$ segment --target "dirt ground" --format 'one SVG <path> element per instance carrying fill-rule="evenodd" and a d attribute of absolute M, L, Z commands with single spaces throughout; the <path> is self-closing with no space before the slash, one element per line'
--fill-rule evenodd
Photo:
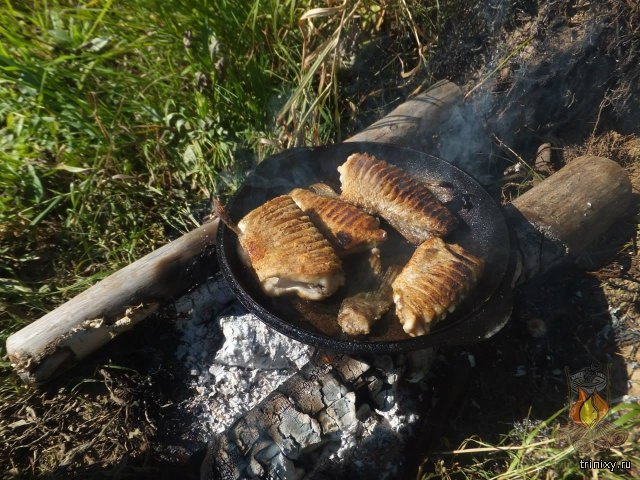
<path fill-rule="evenodd" d="M 514 1 L 466 2 L 460 17 L 454 18 L 426 67 L 416 77 L 379 94 L 371 83 L 358 118 L 351 121 L 350 128 L 354 131 L 422 85 L 447 77 L 465 87 L 470 112 L 482 118 L 474 158 L 485 159 L 488 173 L 502 172 L 521 161 L 532 165 L 539 144 L 551 142 L 553 167 L 542 176 L 583 154 L 603 155 L 621 163 L 631 175 L 636 200 L 632 211 L 608 233 L 587 257 L 519 291 L 512 320 L 492 341 L 471 348 L 446 350 L 436 372 L 438 378 L 456 378 L 456 382 L 435 382 L 450 408 L 444 415 L 441 410 L 423 438 L 425 450 L 455 447 L 471 434 L 489 441 L 497 440 L 534 412 L 537 418 L 545 418 L 566 404 L 567 395 L 564 366 L 576 370 L 595 362 L 611 365 L 614 399 L 640 399 L 640 314 L 638 304 L 640 285 L 638 202 L 640 191 L 640 81 L 640 6 L 633 0 L 598 2 L 561 0 L 556 2 Z M 178 412 L 179 402 L 185 397 L 184 371 L 174 358 L 176 335 L 169 314 L 154 316 L 153 336 L 141 327 L 117 340 L 79 367 L 42 390 L 26 392 L 22 403 L 0 405 L 0 464 L 5 478 L 196 478 L 204 438 L 190 438 Z M 488 188 L 504 201 L 538 181 L 524 170 L 499 176 Z M 376 63 L 372 62 L 367 73 L 373 76 Z M 16 378 L 15 390 L 25 391 Z"/>

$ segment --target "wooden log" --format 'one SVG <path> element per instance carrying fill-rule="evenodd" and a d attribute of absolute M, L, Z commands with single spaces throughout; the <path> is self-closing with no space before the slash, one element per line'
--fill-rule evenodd
<path fill-rule="evenodd" d="M 182 294 L 195 283 L 203 280 L 218 267 L 212 248 L 214 244 L 219 221 L 215 219 L 138 260 L 104 279 L 43 317 L 10 336 L 7 340 L 7 350 L 9 358 L 23 381 L 32 386 L 38 385 L 49 380 L 147 317 L 166 301 Z"/>
<path fill-rule="evenodd" d="M 452 115 L 454 107 L 461 105 L 462 101 L 462 94 L 460 88 L 452 82 L 442 81 L 433 85 L 429 90 L 406 101 L 393 110 L 383 118 L 347 140 L 345 142 L 356 141 L 368 141 L 382 143 L 391 143 L 424 151 L 428 150 L 433 144 L 433 138 Z"/>
<path fill-rule="evenodd" d="M 307 382 L 308 371 L 329 372 L 333 367 L 362 373 L 340 384 L 340 398 L 348 398 L 350 394 L 365 399 L 374 409 L 395 399 L 380 398 L 379 393 L 397 388 L 397 380 L 389 380 L 388 372 L 399 372 L 416 361 L 400 356 L 387 357 L 389 365 L 383 365 L 377 357 L 365 360 L 342 356 L 335 359 L 316 359 L 287 381 L 283 389 L 278 389 L 210 442 L 201 471 L 201 480 L 252 478 L 294 478 L 299 468 L 308 467 L 315 468 L 316 449 L 352 426 L 323 429 L 318 426 L 328 408 L 325 398 L 324 381 Z M 524 194 L 504 209 L 514 238 L 514 255 L 517 268 L 511 270 L 509 280 L 514 287 L 544 273 L 584 252 L 611 224 L 626 214 L 631 201 L 631 184 L 624 169 L 611 160 L 597 157 L 584 157 L 574 161 Z M 305 436 L 293 455 L 288 454 L 280 436 L 271 434 L 281 423 L 294 424 L 294 431 L 314 432 Z M 429 369 L 435 350 L 412 352 L 423 370 Z M 367 455 L 383 459 L 389 446 L 384 443 L 371 442 Z M 264 414 L 279 409 L 282 404 L 286 405 L 277 416 Z M 296 392 L 295 399 L 288 393 L 293 385 Z M 318 405 L 311 410 L 304 405 Z M 416 372 L 410 373 L 404 375 L 416 377 Z"/>
<path fill-rule="evenodd" d="M 505 210 L 512 231 L 516 237 L 517 251 L 521 266 L 515 280 L 518 284 L 550 270 L 555 266 L 586 252 L 590 245 L 607 231 L 611 225 L 627 213 L 632 201 L 632 186 L 626 171 L 617 163 L 607 158 L 592 156 L 584 156 L 573 161 L 516 199 Z"/>
<path fill-rule="evenodd" d="M 202 279 L 202 275 L 184 275 L 195 260 L 215 244 L 216 223 L 204 225 L 106 278 L 89 289 L 8 338 L 6 351 L 23 381 L 34 386 L 46 382 L 105 344 L 112 338 L 149 316 L 165 301 L 180 294 Z M 459 87 L 445 80 L 401 105 L 384 118 L 347 141 L 373 141 L 415 146 L 415 138 L 428 139 L 437 133 L 440 125 L 455 106 L 462 102 L 462 93 Z"/>

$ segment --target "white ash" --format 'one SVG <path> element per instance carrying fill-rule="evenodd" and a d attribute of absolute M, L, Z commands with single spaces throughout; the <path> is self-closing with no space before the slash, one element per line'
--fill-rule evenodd
<path fill-rule="evenodd" d="M 397 478 L 402 464 L 408 441 L 420 419 L 421 404 L 410 391 L 402 385 L 400 369 L 391 367 L 383 371 L 378 371 L 378 375 L 364 380 L 369 383 L 371 402 L 367 409 L 361 406 L 354 418 L 343 426 L 339 432 L 334 433 L 334 442 L 327 443 L 314 469 L 309 473 L 308 478 L 347 477 L 356 470 L 359 478 L 377 478 L 382 479 Z M 435 356 L 431 350 L 427 356 L 432 360 Z M 385 357 L 379 357 L 378 363 L 384 364 Z"/>
<path fill-rule="evenodd" d="M 358 447 L 363 446 L 363 442 L 374 440 L 379 445 L 372 449 L 370 443 L 365 443 L 368 448 L 380 453 L 382 445 L 388 444 L 403 445 L 410 434 L 412 428 L 420 418 L 418 413 L 414 412 L 416 405 L 411 405 L 410 411 L 404 411 L 399 403 L 414 403 L 405 401 L 395 403 L 388 411 L 374 410 L 362 421 L 355 421 L 342 431 L 339 448 L 329 457 L 334 461 L 343 461 L 353 459 Z M 377 462 L 372 463 L 379 466 Z"/>
<path fill-rule="evenodd" d="M 246 367 L 266 370 L 300 368 L 309 360 L 311 348 L 275 332 L 251 314 L 237 316 L 221 316 L 219 322 L 226 342 L 216 354 L 215 361 L 222 365 Z"/>
<path fill-rule="evenodd" d="M 310 359 L 313 353 L 312 348 L 284 336 L 271 329 L 236 303 L 232 293 L 221 276 L 217 276 L 182 298 L 175 305 L 179 318 L 176 326 L 182 335 L 175 355 L 183 363 L 190 374 L 188 381 L 194 395 L 183 403 L 186 413 L 193 417 L 192 423 L 203 438 L 223 431 L 243 414 L 255 406 Z"/>
<path fill-rule="evenodd" d="M 287 338 L 269 328 L 239 305 L 220 275 L 179 300 L 175 305 L 179 318 L 177 324 L 181 337 L 176 354 L 191 375 L 187 381 L 194 394 L 182 403 L 186 417 L 190 417 L 191 431 L 204 440 L 227 429 L 239 418 L 254 407 L 309 360 L 314 352 L 312 348 Z M 411 433 L 418 420 L 419 402 L 406 390 L 400 386 L 400 370 L 392 366 L 391 358 L 377 357 L 378 374 L 370 378 L 371 403 L 362 405 L 357 413 L 354 392 L 343 392 L 344 396 L 336 399 L 318 420 L 323 428 L 307 439 L 300 439 L 300 445 L 313 444 L 317 461 L 312 468 L 304 472 L 298 470 L 280 447 L 270 453 L 257 468 L 268 465 L 286 478 L 304 476 L 312 478 L 314 473 L 342 471 L 350 465 L 381 478 L 393 478 L 397 473 L 398 464 Z M 435 356 L 432 350 L 411 358 L 410 381 L 423 381 L 424 373 Z M 388 466 L 381 470 L 380 464 Z"/>

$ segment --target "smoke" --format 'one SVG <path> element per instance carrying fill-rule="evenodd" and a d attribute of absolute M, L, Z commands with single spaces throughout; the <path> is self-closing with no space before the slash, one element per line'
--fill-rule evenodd
<path fill-rule="evenodd" d="M 447 161 L 459 167 L 483 183 L 489 183 L 494 176 L 493 167 L 495 163 L 492 155 L 493 147 L 485 119 L 489 117 L 492 106 L 489 95 L 483 95 L 474 101 L 464 103 L 454 108 L 446 122 L 443 126 L 436 145 L 437 155 Z"/>
<path fill-rule="evenodd" d="M 622 41 L 623 34 L 612 26 L 616 20 L 607 4 L 577 7 L 570 1 L 527 3 L 536 7 L 528 10 L 521 5 L 503 0 L 491 0 L 476 7 L 478 15 L 469 17 L 469 33 L 457 29 L 443 39 L 443 49 L 452 63 L 447 64 L 437 54 L 433 61 L 433 73 L 440 78 L 451 78 L 465 84 L 463 89 L 467 94 L 464 102 L 451 116 L 437 142 L 437 154 L 473 175 L 486 185 L 500 176 L 506 167 L 521 158 L 528 163 L 533 162 L 538 146 L 546 141 L 556 146 L 583 141 L 605 122 L 613 119 L 605 107 L 612 105 L 611 92 L 619 92 L 626 80 L 615 74 L 619 51 L 611 45 Z M 461 68 L 454 60 L 464 55 L 464 47 L 471 68 Z M 472 46 L 479 36 L 486 43 L 478 53 Z M 482 66 L 474 70 L 473 62 L 482 62 Z M 448 39 L 453 45 L 449 50 L 446 45 Z M 628 94 L 618 104 L 628 100 Z"/>

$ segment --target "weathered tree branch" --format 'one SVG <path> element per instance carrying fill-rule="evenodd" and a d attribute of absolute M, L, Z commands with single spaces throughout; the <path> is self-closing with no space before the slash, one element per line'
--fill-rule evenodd
<path fill-rule="evenodd" d="M 426 151 L 434 145 L 434 136 L 438 134 L 454 112 L 454 107 L 461 105 L 462 101 L 462 94 L 460 88 L 452 82 L 442 80 L 425 92 L 407 100 L 389 113 L 383 118 L 347 140 L 346 142 L 365 141 L 383 143 L 390 143 L 419 150 Z"/>
<path fill-rule="evenodd" d="M 535 276 L 545 273 L 563 262 L 581 255 L 618 220 L 627 213 L 632 201 L 632 186 L 626 171 L 617 163 L 607 158 L 592 156 L 584 156 L 573 161 L 513 201 L 505 210 L 512 232 L 516 238 L 517 252 L 521 265 L 516 279 L 517 283 L 523 283 Z"/>
<path fill-rule="evenodd" d="M 193 284 L 205 280 L 218 265 L 213 250 L 218 224 L 217 219 L 202 226 L 136 261 L 104 279 L 43 317 L 10 336 L 7 340 L 7 350 L 9 358 L 23 381 L 33 387 L 46 382 L 110 341 L 114 337 L 131 328 L 157 310 L 160 305 L 186 292 Z"/>

